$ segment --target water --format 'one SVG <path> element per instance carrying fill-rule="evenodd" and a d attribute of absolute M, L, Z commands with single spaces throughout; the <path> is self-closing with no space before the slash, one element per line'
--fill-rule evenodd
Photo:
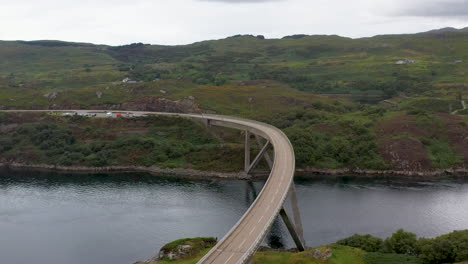
<path fill-rule="evenodd" d="M 251 183 L 232 180 L 209 180 L 203 181 L 151 176 L 143 174 L 116 174 L 110 175 L 62 174 L 22 172 L 0 172 L 0 263 L 19 264 L 27 263 L 70 264 L 120 264 L 127 264 L 146 259 L 157 253 L 160 247 L 166 243 L 183 237 L 210 236 L 221 237 L 238 221 L 262 186 L 262 182 Z M 316 246 L 330 243 L 355 233 L 369 233 L 382 237 L 388 236 L 398 228 L 404 228 L 421 236 L 431 237 L 462 229 L 468 229 L 468 183 L 445 182 L 441 183 L 419 182 L 353 181 L 297 181 L 297 188 L 300 207 L 308 246 Z M 277 246 L 293 247 L 292 243 L 282 223 L 278 221 L 265 242 Z"/>

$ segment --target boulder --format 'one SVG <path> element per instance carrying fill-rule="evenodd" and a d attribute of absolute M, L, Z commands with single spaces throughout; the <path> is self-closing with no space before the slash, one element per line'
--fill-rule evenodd
<path fill-rule="evenodd" d="M 51 92 L 53 93 L 48 93 L 44 94 L 44 98 L 45 97 L 49 100 L 47 101 L 52 101 L 56 99 L 58 97 L 59 93 L 55 92 Z"/>
<path fill-rule="evenodd" d="M 169 243 L 162 247 L 158 254 L 145 262 L 138 262 L 134 263 L 143 264 L 150 264 L 157 263 L 163 260 L 168 260 L 172 261 L 192 257 L 198 255 L 202 251 L 206 249 L 214 246 L 218 241 L 214 238 L 188 238 L 186 239 L 182 239 Z"/>
<path fill-rule="evenodd" d="M 329 259 L 332 255 L 332 249 L 328 247 L 321 247 L 323 248 L 318 248 L 313 250 L 307 254 L 307 256 L 315 259 L 322 260 L 324 261 Z"/>

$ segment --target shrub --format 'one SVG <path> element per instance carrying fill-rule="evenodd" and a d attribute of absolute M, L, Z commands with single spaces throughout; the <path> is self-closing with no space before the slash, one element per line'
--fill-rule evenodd
<path fill-rule="evenodd" d="M 353 247 L 362 249 L 368 252 L 376 252 L 381 250 L 383 242 L 383 240 L 379 238 L 371 236 L 372 235 L 366 234 L 368 235 L 362 235 L 356 234 L 352 236 L 338 241 L 337 244 Z"/>
<path fill-rule="evenodd" d="M 402 229 L 400 229 L 393 233 L 391 237 L 386 239 L 383 244 L 382 250 L 386 253 L 409 254 L 416 254 L 416 245 L 417 239 L 414 233 L 407 232 Z"/>
<path fill-rule="evenodd" d="M 467 261 L 468 259 L 468 229 L 463 231 L 456 231 L 446 235 L 440 236 L 436 238 L 432 239 L 420 239 L 417 243 L 417 249 L 418 257 L 423 264 L 450 263 L 456 262 Z"/>

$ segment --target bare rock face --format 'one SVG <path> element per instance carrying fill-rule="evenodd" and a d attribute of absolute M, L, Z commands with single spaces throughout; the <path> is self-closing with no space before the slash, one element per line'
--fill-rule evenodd
<path fill-rule="evenodd" d="M 322 260 L 324 261 L 329 259 L 332 255 L 332 249 L 327 247 L 323 248 L 320 248 L 316 249 L 308 254 L 308 257 L 314 258 L 315 259 Z"/>
<path fill-rule="evenodd" d="M 143 262 L 137 262 L 134 264 L 152 264 L 157 263 L 163 260 L 167 260 L 172 261 L 176 260 L 183 259 L 195 256 L 201 252 L 201 251 L 214 246 L 218 241 L 214 238 L 189 238 L 175 241 L 165 245 L 161 249 L 157 255 L 147 261 Z"/>
<path fill-rule="evenodd" d="M 64 105 L 60 104 L 52 104 L 47 107 L 47 109 L 52 110 L 68 110 L 81 109 L 81 106 L 78 104 L 68 104 Z M 40 109 L 40 107 L 36 108 L 34 109 Z"/>
<path fill-rule="evenodd" d="M 88 106 L 86 106 L 86 109 L 95 110 L 117 110 L 140 111 L 172 112 L 173 113 L 200 113 L 202 112 L 198 104 L 195 100 L 187 98 L 175 101 L 164 98 L 154 97 L 149 97 L 147 98 L 143 98 L 135 101 L 118 104 L 99 104 Z M 32 109 L 66 110 L 84 109 L 82 105 L 78 104 L 51 104 L 45 107 L 43 106 L 32 107 Z"/>
<path fill-rule="evenodd" d="M 97 91 L 96 94 L 97 98 L 100 99 L 102 97 L 103 93 L 99 91 Z"/>
<path fill-rule="evenodd" d="M 56 99 L 58 97 L 59 93 L 55 92 L 51 92 L 53 93 L 48 93 L 44 94 L 44 98 L 45 97 L 49 100 L 47 101 L 52 101 Z"/>
<path fill-rule="evenodd" d="M 157 260 L 176 260 L 194 256 L 198 254 L 203 250 L 210 247 L 214 246 L 217 242 L 217 240 L 213 238 L 196 238 L 192 239 L 184 239 L 173 242 L 166 245 L 161 249 L 157 257 Z"/>
<path fill-rule="evenodd" d="M 180 245 L 178 246 L 174 249 L 168 250 L 164 250 L 164 247 L 159 253 L 159 259 L 163 259 L 176 260 L 192 256 L 194 250 L 194 246 L 187 244 L 183 244 L 185 245 Z"/>
<path fill-rule="evenodd" d="M 194 113 L 201 112 L 198 104 L 193 100 L 189 99 L 185 99 L 174 101 L 168 99 L 155 97 L 150 97 L 131 102 L 123 103 L 120 108 L 124 110 L 143 111 L 171 112 L 180 113 Z"/>

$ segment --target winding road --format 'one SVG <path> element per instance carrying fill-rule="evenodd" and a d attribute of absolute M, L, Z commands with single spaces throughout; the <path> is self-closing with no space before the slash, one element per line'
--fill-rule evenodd
<path fill-rule="evenodd" d="M 264 238 L 278 215 L 282 207 L 293 182 L 295 167 L 295 157 L 293 148 L 287 136 L 279 129 L 267 124 L 251 120 L 225 116 L 198 114 L 186 114 L 132 111 L 124 111 L 124 113 L 130 113 L 134 116 L 159 115 L 170 116 L 176 116 L 204 120 L 212 125 L 228 127 L 247 131 L 261 136 L 268 140 L 274 149 L 274 160 L 271 172 L 267 181 L 257 198 L 243 216 L 221 240 L 197 263 L 222 264 L 234 264 L 250 262 L 253 255 Z M 5 110 L 1 112 L 69 112 L 81 114 L 97 113 L 96 117 L 105 117 L 108 110 Z"/>

